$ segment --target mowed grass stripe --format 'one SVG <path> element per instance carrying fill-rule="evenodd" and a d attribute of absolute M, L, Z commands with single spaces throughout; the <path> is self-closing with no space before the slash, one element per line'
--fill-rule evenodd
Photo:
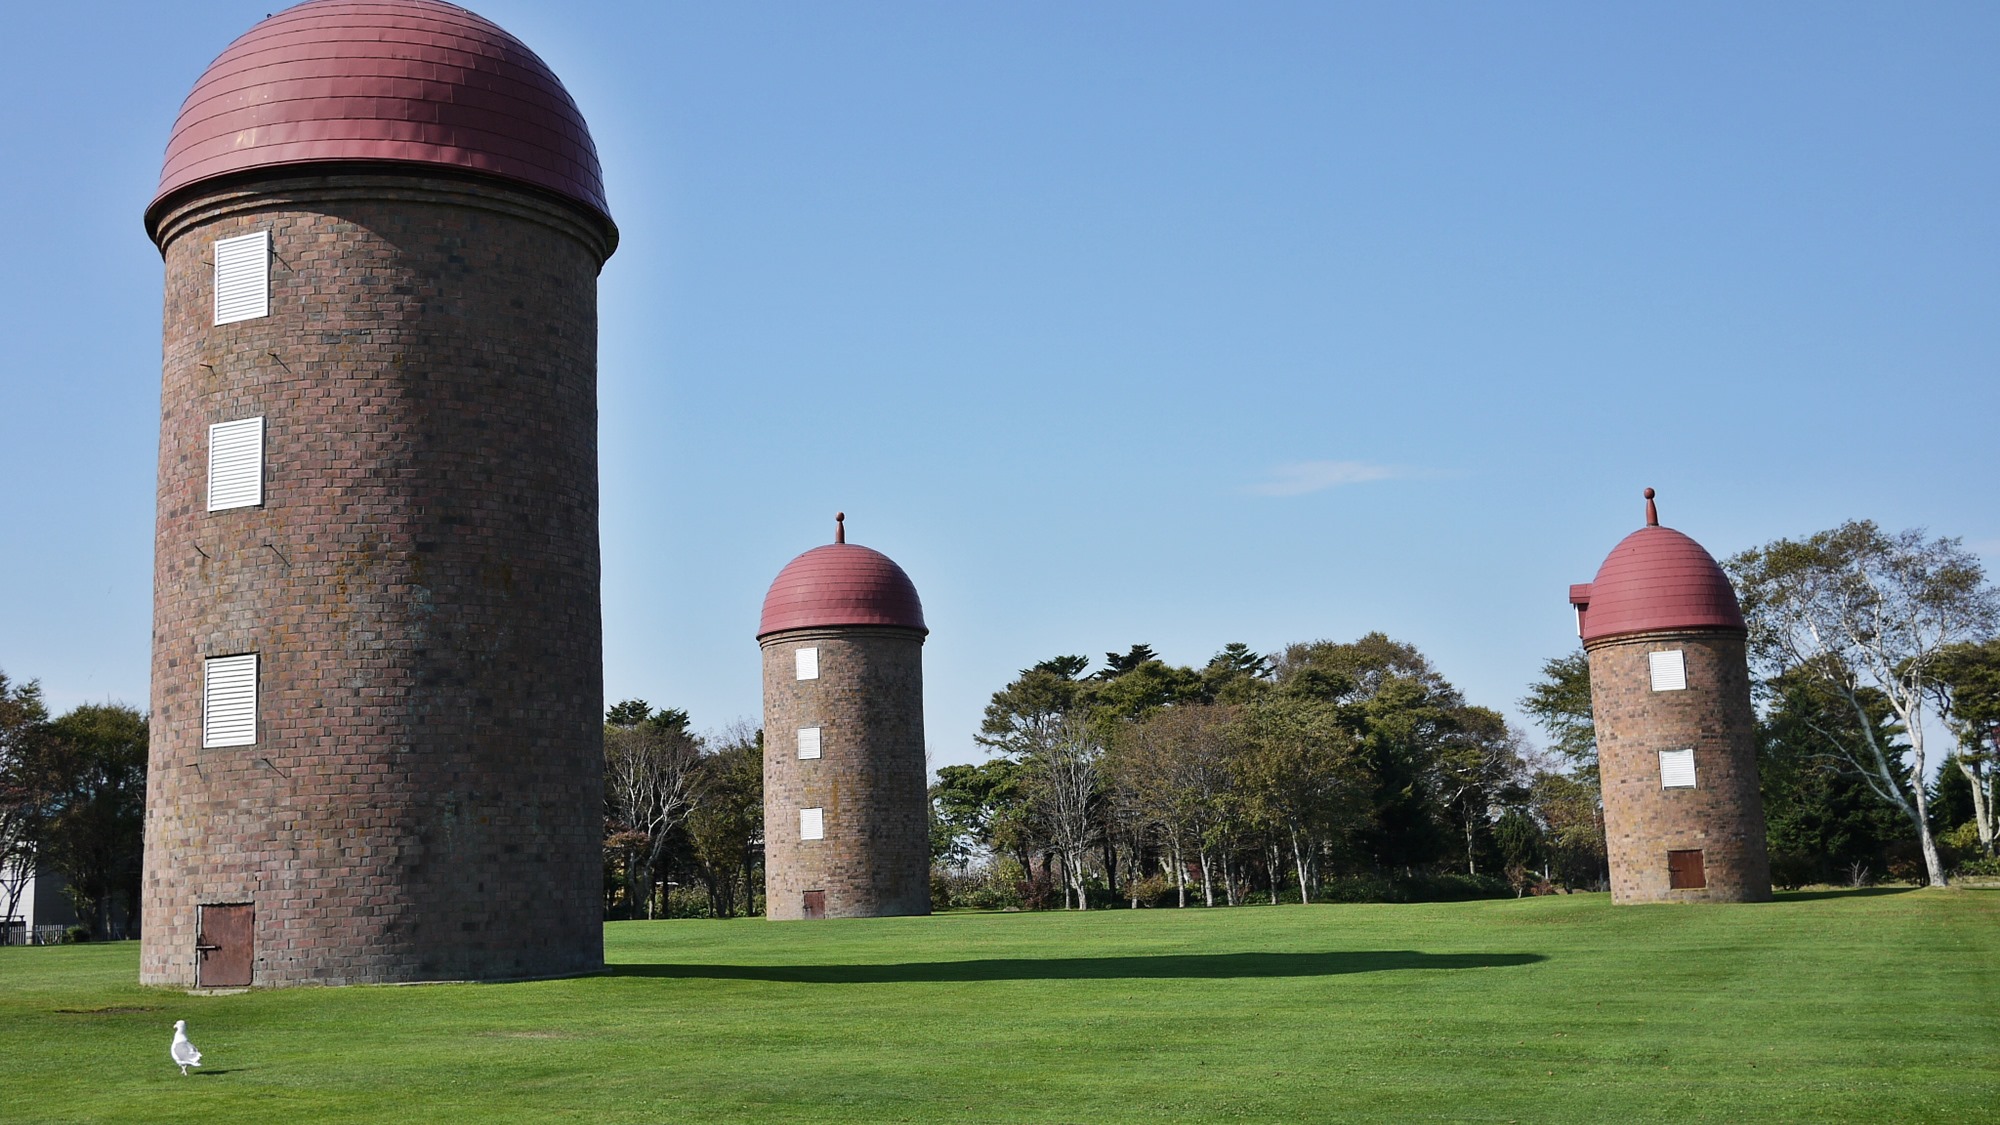
<path fill-rule="evenodd" d="M 1784 895 L 1773 905 L 1614 908 L 1600 895 L 1457 904 L 991 915 L 810 923 L 620 922 L 606 927 L 609 974 L 569 981 L 401 988 L 294 989 L 205 998 L 137 986 L 135 945 L 0 950 L 0 1089 L 7 1121 L 980 1121 L 1968 1121 L 1994 1118 L 2000 1093 L 2000 891 Z M 173 1019 L 186 1018 L 209 1067 L 183 1080 L 165 1058 Z"/>

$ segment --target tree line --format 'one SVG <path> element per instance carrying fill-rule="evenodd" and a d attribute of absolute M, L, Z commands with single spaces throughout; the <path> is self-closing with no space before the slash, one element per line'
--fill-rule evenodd
<path fill-rule="evenodd" d="M 79 922 L 71 937 L 123 938 L 136 928 L 140 900 L 148 733 L 147 717 L 132 707 L 114 703 L 81 705 L 56 718 L 50 716 L 38 681 L 15 683 L 0 671 L 0 920 L 21 917 L 23 896 L 35 875 L 53 873 L 64 879 L 65 892 Z"/>
<path fill-rule="evenodd" d="M 1520 704 L 1548 738 L 1546 751 L 1532 752 L 1496 711 L 1468 703 L 1415 647 L 1375 632 L 1349 643 L 1314 641 L 1265 655 L 1232 643 L 1199 669 L 1166 664 L 1145 644 L 1107 655 L 1096 671 L 1084 656 L 1058 656 L 1023 670 L 989 703 L 977 740 L 994 754 L 986 763 L 942 767 L 933 792 L 940 905 L 1227 904 L 1334 898 L 1432 897 L 1603 888 L 1607 877 L 1587 656 L 1581 649 L 1548 661 Z M 1953 871 L 1999 875 L 2000 791 L 2000 600 L 1962 541 L 1855 521 L 1802 539 L 1774 541 L 1724 561 L 1745 610 L 1758 716 L 1757 753 L 1776 883 L 1864 883 L 1884 876 L 1942 886 Z M 1943 750 L 1925 726 L 1942 725 Z"/>
<path fill-rule="evenodd" d="M 1538 763 L 1498 711 L 1470 703 L 1415 646 L 1374 632 L 1352 642 L 1300 642 L 1268 656 L 1233 642 L 1199 668 L 1170 665 L 1145 644 L 1106 654 L 1102 668 L 1080 655 L 1057 656 L 1024 669 L 988 704 L 977 740 L 995 755 L 983 763 L 941 767 L 933 791 L 938 855 L 960 875 L 939 878 L 934 896 L 971 905 L 1207 905 L 1377 897 L 1466 897 L 1548 886 L 1554 879 L 1595 886 L 1604 880 L 1601 832 L 1567 780 Z"/>
<path fill-rule="evenodd" d="M 1943 887 L 1951 870 L 2000 872 L 1995 863 L 1995 761 L 2000 722 L 2000 594 L 1987 584 L 1980 559 L 1957 538 L 1930 538 L 1916 529 L 1891 534 L 1869 521 L 1852 521 L 1801 539 L 1781 539 L 1732 557 L 1724 564 L 1737 585 L 1750 629 L 1750 654 L 1766 716 L 1763 756 L 1772 760 L 1780 811 L 1772 842 L 1785 867 L 1848 851 L 1856 882 L 1867 860 L 1865 831 L 1828 835 L 1822 826 L 1869 819 L 1897 825 L 1899 839 L 1881 841 L 1874 858 L 1892 875 Z"/>
<path fill-rule="evenodd" d="M 606 917 L 631 919 L 676 916 L 729 917 L 762 913 L 763 731 L 740 723 L 708 735 L 691 732 L 688 712 L 673 708 L 655 710 L 645 700 L 627 700 L 608 709 L 604 730 L 604 880 Z"/>

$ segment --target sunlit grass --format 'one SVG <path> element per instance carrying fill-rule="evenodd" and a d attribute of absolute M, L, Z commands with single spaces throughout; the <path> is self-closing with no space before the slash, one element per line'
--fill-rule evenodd
<path fill-rule="evenodd" d="M 135 944 L 0 950 L 0 1121 L 284 1122 L 289 1121 L 1208 1121 L 1215 1120 L 1734 1121 L 1974 1121 L 2000 1116 L 2000 891 L 1794 894 L 1769 905 L 1612 908 L 1602 895 L 1413 906 L 1336 906 L 988 915 L 803 923 L 674 921 L 608 926 L 609 975 L 575 980 L 502 985 L 280 990 L 204 998 L 136 986 Z M 166 1058 L 172 1022 L 184 1017 L 208 1065 L 185 1080 Z"/>

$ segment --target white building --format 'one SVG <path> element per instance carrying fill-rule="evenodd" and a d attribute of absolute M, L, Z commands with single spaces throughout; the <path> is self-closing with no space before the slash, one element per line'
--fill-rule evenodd
<path fill-rule="evenodd" d="M 52 871 L 42 870 L 22 876 L 15 868 L 0 868 L 0 913 L 6 913 L 9 902 L 13 903 L 12 912 L 0 920 L 0 945 L 53 944 L 77 918 L 65 891 L 67 881 Z"/>

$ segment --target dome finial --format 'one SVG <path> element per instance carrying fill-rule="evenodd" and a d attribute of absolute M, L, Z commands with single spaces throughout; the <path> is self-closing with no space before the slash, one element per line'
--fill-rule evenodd
<path fill-rule="evenodd" d="M 836 512 L 836 533 L 835 544 L 843 544 L 847 541 L 845 539 L 844 520 L 844 512 Z"/>
<path fill-rule="evenodd" d="M 1659 518 L 1654 500 L 1656 493 L 1653 488 L 1648 487 L 1643 490 L 1646 501 L 1646 516 L 1647 526 L 1652 527 L 1659 526 Z"/>

